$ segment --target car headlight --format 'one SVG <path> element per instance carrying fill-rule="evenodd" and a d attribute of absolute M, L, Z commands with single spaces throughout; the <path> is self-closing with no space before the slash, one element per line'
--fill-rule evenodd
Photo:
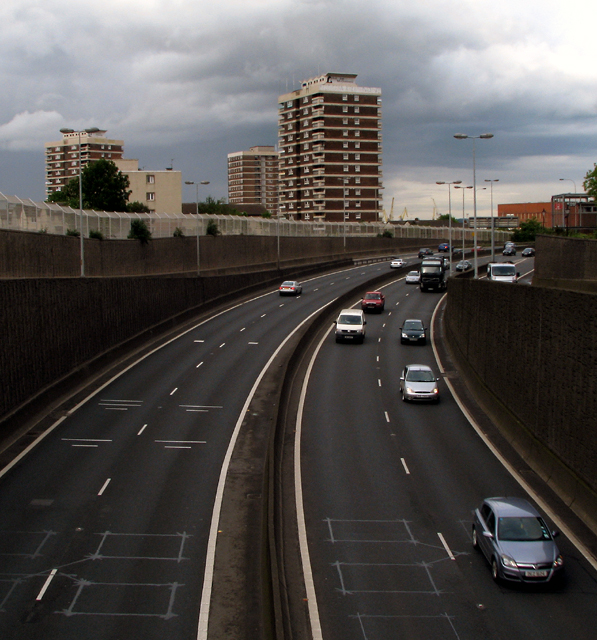
<path fill-rule="evenodd" d="M 408 334 L 404 333 L 402 333 L 402 338 L 408 338 Z"/>
<path fill-rule="evenodd" d="M 433 389 L 433 393 L 436 394 L 440 393 L 439 392 L 439 390 L 437 387 Z"/>
<path fill-rule="evenodd" d="M 563 566 L 564 562 L 562 555 L 558 555 L 558 557 L 554 560 L 553 565 L 554 568 L 557 568 Z"/>
<path fill-rule="evenodd" d="M 426 337 L 425 333 L 422 333 L 420 336 L 420 338 L 424 338 Z"/>
<path fill-rule="evenodd" d="M 510 568 L 518 568 L 516 562 L 510 557 L 506 555 L 502 555 L 501 558 L 503 565 Z"/>
<path fill-rule="evenodd" d="M 406 387 L 406 393 L 410 395 L 414 394 L 413 393 L 412 389 L 408 387 Z"/>

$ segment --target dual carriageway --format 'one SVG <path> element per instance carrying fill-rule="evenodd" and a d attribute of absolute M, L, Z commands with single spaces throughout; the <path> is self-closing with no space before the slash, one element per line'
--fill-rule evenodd
<path fill-rule="evenodd" d="M 377 262 L 303 281 L 303 294 L 293 299 L 271 291 L 205 317 L 145 356 L 95 392 L 52 426 L 33 448 L 1 473 L 0 483 L 0 637 L 19 639 L 88 639 L 137 638 L 165 640 L 262 637 L 264 631 L 250 614 L 231 617 L 210 606 L 234 592 L 234 573 L 218 572 L 217 552 L 233 547 L 235 539 L 252 532 L 225 529 L 226 482 L 253 481 L 258 464 L 250 455 L 238 461 L 232 454 L 244 429 L 260 422 L 259 415 L 248 421 L 259 383 L 275 363 L 276 354 L 302 324 L 346 293 L 371 289 L 369 283 L 390 268 Z M 289 616 L 284 622 L 287 637 L 333 640 L 528 638 L 592 638 L 597 624 L 597 572 L 565 535 L 558 540 L 567 562 L 567 581 L 553 589 L 522 589 L 493 584 L 484 559 L 471 548 L 472 511 L 486 496 L 525 495 L 525 490 L 481 439 L 451 391 L 458 376 L 441 347 L 441 324 L 436 321 L 441 294 L 425 294 L 403 282 L 408 266 L 385 284 L 386 312 L 369 315 L 364 345 L 336 344 L 330 324 L 323 327 L 294 383 L 299 399 L 285 426 L 292 452 L 284 468 L 286 509 L 296 514 L 298 568 L 285 574 Z M 404 364 L 426 363 L 441 374 L 439 406 L 401 403 L 397 381 Z M 434 327 L 435 337 L 427 346 L 400 345 L 399 328 L 406 317 L 418 317 Z M 259 487 L 244 492 L 247 504 L 262 508 Z M 532 259 L 519 262 L 523 282 L 532 275 Z M 286 540 L 287 554 L 292 555 L 294 542 Z M 560 529 L 559 514 L 552 513 L 554 526 Z"/>

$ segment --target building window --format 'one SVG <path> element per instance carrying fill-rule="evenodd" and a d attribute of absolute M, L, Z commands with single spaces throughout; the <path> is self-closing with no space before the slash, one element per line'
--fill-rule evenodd
<path fill-rule="evenodd" d="M 149 201 L 155 201 L 155 193 L 153 192 L 147 192 L 146 195 L 146 200 Z"/>
<path fill-rule="evenodd" d="M 348 118 L 343 118 L 343 125 L 347 125 L 349 124 L 348 122 Z"/>
<path fill-rule="evenodd" d="M 349 170 L 349 169 L 348 165 L 344 165 L 343 167 L 343 171 L 346 172 L 350 171 Z"/>
<path fill-rule="evenodd" d="M 147 175 L 146 178 L 146 183 L 149 184 L 154 184 L 155 182 L 155 175 Z"/>
<path fill-rule="evenodd" d="M 359 118 L 355 118 L 354 123 L 356 125 L 360 125 L 360 120 Z"/>
<path fill-rule="evenodd" d="M 355 192 L 355 196 L 359 196 L 361 195 L 361 191 L 360 189 L 356 189 Z"/>
<path fill-rule="evenodd" d="M 306 96 L 304 97 L 303 98 L 303 103 L 308 103 L 308 97 Z"/>
<path fill-rule="evenodd" d="M 304 132 L 303 137 L 307 139 L 309 138 L 309 134 L 308 132 Z M 308 146 L 307 144 L 306 146 Z"/>
<path fill-rule="evenodd" d="M 360 113 L 360 108 L 359 106 L 355 106 L 354 108 L 354 112 L 356 113 Z"/>
<path fill-rule="evenodd" d="M 345 113 L 349 112 L 348 111 L 348 106 L 343 106 L 342 111 Z"/>
<path fill-rule="evenodd" d="M 348 130 L 343 130 L 343 136 L 346 137 L 348 136 Z"/>
<path fill-rule="evenodd" d="M 344 153 L 343 156 L 343 160 L 349 160 L 349 155 L 348 153 Z"/>
<path fill-rule="evenodd" d="M 361 201 L 356 201 L 355 203 L 355 207 L 356 207 L 360 208 L 361 206 Z"/>
<path fill-rule="evenodd" d="M 355 148 L 360 149 L 360 141 L 356 141 L 358 142 L 355 142 Z"/>
<path fill-rule="evenodd" d="M 342 98 L 343 101 L 347 101 L 348 99 L 348 95 L 343 93 Z"/>
<path fill-rule="evenodd" d="M 357 130 L 353 133 L 355 133 L 355 137 L 360 137 L 360 131 Z"/>
<path fill-rule="evenodd" d="M 343 148 L 348 148 L 348 142 L 346 141 L 344 142 L 343 143 Z"/>
<path fill-rule="evenodd" d="M 361 99 L 360 98 L 359 95 L 354 95 L 354 101 L 357 102 Z"/>
<path fill-rule="evenodd" d="M 356 165 L 355 168 L 355 172 L 360 172 L 360 165 Z"/>
<path fill-rule="evenodd" d="M 355 155 L 355 159 L 356 161 L 360 160 L 360 154 L 358 153 L 356 154 Z"/>
<path fill-rule="evenodd" d="M 355 181 L 356 184 L 360 184 L 361 182 L 361 178 L 356 176 Z"/>

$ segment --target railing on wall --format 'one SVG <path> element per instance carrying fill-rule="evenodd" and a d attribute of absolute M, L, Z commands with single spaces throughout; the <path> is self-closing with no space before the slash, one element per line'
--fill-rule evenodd
<path fill-rule="evenodd" d="M 79 210 L 53 203 L 39 202 L 0 194 L 0 229 L 28 231 L 60 235 L 65 235 L 70 230 L 81 231 L 81 216 L 83 220 L 83 235 L 88 238 L 90 231 L 98 231 L 107 239 L 126 239 L 130 230 L 131 221 L 139 218 L 146 221 L 154 238 L 172 237 L 178 228 L 185 236 L 205 235 L 209 221 L 215 221 L 221 235 L 244 235 L 302 237 L 374 237 L 389 229 L 395 238 L 417 238 L 423 241 L 447 240 L 448 230 L 444 227 L 416 225 L 401 225 L 385 223 L 349 222 L 345 224 L 319 221 L 313 222 L 246 217 L 242 216 L 201 214 L 133 213 L 103 212 L 84 209 L 82 217 Z M 464 235 L 467 241 L 472 241 L 473 229 L 452 228 L 453 243 L 456 248 Z M 490 230 L 478 229 L 478 243 L 490 243 Z M 495 231 L 495 242 L 502 242 L 510 238 L 508 233 Z"/>

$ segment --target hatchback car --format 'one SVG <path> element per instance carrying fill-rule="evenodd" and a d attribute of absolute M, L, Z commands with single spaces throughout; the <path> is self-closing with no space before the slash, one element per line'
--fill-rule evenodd
<path fill-rule="evenodd" d="M 401 332 L 401 343 L 407 343 L 426 344 L 426 329 L 422 320 L 418 319 L 408 319 L 404 321 L 402 328 L 400 328 Z"/>
<path fill-rule="evenodd" d="M 561 574 L 565 563 L 554 539 L 558 532 L 551 531 L 539 513 L 526 499 L 497 497 L 485 499 L 480 508 L 475 510 L 472 531 L 472 542 L 474 547 L 480 549 L 490 565 L 494 581 L 505 580 L 528 583 L 547 583 Z"/>
<path fill-rule="evenodd" d="M 456 266 L 456 271 L 466 271 L 472 268 L 472 264 L 467 260 L 463 260 L 459 262 L 458 262 Z"/>
<path fill-rule="evenodd" d="M 431 249 L 427 248 L 421 248 L 418 253 L 418 258 L 423 258 L 429 255 L 433 255 L 433 251 Z"/>
<path fill-rule="evenodd" d="M 365 336 L 365 331 L 366 319 L 362 310 L 354 309 L 343 309 L 335 322 L 335 334 L 336 342 L 341 342 L 345 341 L 358 342 L 363 343 Z"/>
<path fill-rule="evenodd" d="M 404 259 L 400 258 L 394 258 L 391 262 L 390 264 L 390 268 L 400 268 L 406 265 L 406 261 Z"/>
<path fill-rule="evenodd" d="M 302 292 L 302 285 L 295 281 L 284 281 L 279 288 L 279 292 L 281 296 L 284 295 L 300 295 Z"/>
<path fill-rule="evenodd" d="M 440 245 L 439 243 L 438 250 L 440 252 L 449 252 L 449 243 L 441 243 Z"/>
<path fill-rule="evenodd" d="M 415 284 L 415 285 L 419 284 L 420 280 L 420 275 L 419 271 L 410 271 L 405 278 L 405 283 L 408 284 Z"/>
<path fill-rule="evenodd" d="M 504 249 L 502 253 L 504 256 L 515 256 L 517 252 L 516 251 L 516 247 L 513 245 L 509 245 L 504 248 Z"/>
<path fill-rule="evenodd" d="M 380 313 L 384 310 L 385 306 L 385 298 L 384 294 L 378 291 L 372 292 L 367 292 L 361 302 L 361 307 L 363 311 L 377 311 Z"/>
<path fill-rule="evenodd" d="M 522 256 L 525 257 L 530 257 L 535 256 L 535 249 L 530 247 L 526 248 L 522 251 Z"/>
<path fill-rule="evenodd" d="M 403 401 L 424 401 L 439 402 L 439 391 L 437 383 L 440 378 L 436 378 L 431 368 L 427 365 L 411 364 L 405 367 L 402 372 L 400 378 L 400 391 Z"/>

